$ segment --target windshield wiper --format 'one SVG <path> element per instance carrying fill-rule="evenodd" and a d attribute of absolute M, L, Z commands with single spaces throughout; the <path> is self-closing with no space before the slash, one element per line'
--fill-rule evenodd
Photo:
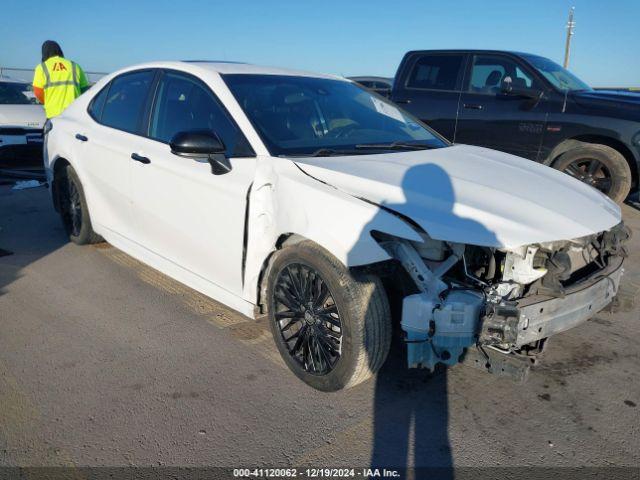
<path fill-rule="evenodd" d="M 400 141 L 390 143 L 370 144 L 363 144 L 355 145 L 355 149 L 367 149 L 390 150 L 418 150 L 431 149 L 435 147 L 427 144 L 423 144 L 411 143 Z"/>
<path fill-rule="evenodd" d="M 329 148 L 321 148 L 314 151 L 307 156 L 313 157 L 317 157 L 332 156 L 338 154 L 342 153 L 341 152 L 337 150 Z"/>
<path fill-rule="evenodd" d="M 320 148 L 310 153 L 292 154 L 284 154 L 279 156 L 296 158 L 305 157 L 325 157 L 351 155 L 364 155 L 363 150 L 422 150 L 436 148 L 426 144 L 407 143 L 405 142 L 398 141 L 393 143 L 381 144 L 360 144 L 346 149 Z"/>
<path fill-rule="evenodd" d="M 340 156 L 361 153 L 353 150 L 341 149 L 324 148 L 320 148 L 312 152 L 300 154 L 284 154 L 279 156 L 284 157 L 319 157 Z"/>

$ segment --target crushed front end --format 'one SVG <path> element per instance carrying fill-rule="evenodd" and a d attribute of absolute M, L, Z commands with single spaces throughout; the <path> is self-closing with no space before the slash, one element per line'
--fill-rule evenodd
<path fill-rule="evenodd" d="M 436 241 L 421 233 L 424 242 L 413 242 L 382 234 L 376 235 L 376 240 L 404 269 L 412 280 L 414 291 L 403 298 L 401 325 L 405 334 L 408 366 L 434 369 L 436 364 L 452 365 L 462 363 L 521 380 L 542 351 L 547 338 L 584 322 L 610 303 L 617 293 L 623 270 L 623 260 L 626 256 L 625 243 L 630 235 L 629 230 L 621 223 L 607 231 L 576 239 L 528 245 L 513 249 L 490 248 Z"/>

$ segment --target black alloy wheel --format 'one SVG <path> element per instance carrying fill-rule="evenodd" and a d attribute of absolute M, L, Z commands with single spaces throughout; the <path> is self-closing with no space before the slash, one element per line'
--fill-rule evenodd
<path fill-rule="evenodd" d="M 559 156 L 552 166 L 560 171 L 573 177 L 600 191 L 618 203 L 622 203 L 630 192 L 633 182 L 633 177 L 630 166 L 625 157 L 618 151 L 607 145 L 595 144 L 588 144 L 581 142 L 574 142 L 575 146 Z"/>
<path fill-rule="evenodd" d="M 294 237 L 271 255 L 264 279 L 264 304 L 269 320 L 269 326 L 278 350 L 288 368 L 306 384 L 320 391 L 330 392 L 352 387 L 365 381 L 378 371 L 386 359 L 391 342 L 391 314 L 386 292 L 380 278 L 373 274 L 350 269 L 324 248 L 309 240 L 300 240 Z"/>
<path fill-rule="evenodd" d="M 75 170 L 69 165 L 56 171 L 53 186 L 53 190 L 58 202 L 58 209 L 66 232 L 72 242 L 81 245 L 103 242 L 102 238 L 94 232 L 82 184 Z"/>
<path fill-rule="evenodd" d="M 597 159 L 591 158 L 573 160 L 563 171 L 577 179 L 599 190 L 609 196 L 612 186 L 612 177 L 610 172 L 606 165 Z"/>
<path fill-rule="evenodd" d="M 68 182 L 67 187 L 67 193 L 66 204 L 63 206 L 64 210 L 64 221 L 66 229 L 69 235 L 76 237 L 79 236 L 82 228 L 83 215 L 82 214 L 82 201 L 78 187 L 74 179 L 67 177 Z"/>
<path fill-rule="evenodd" d="M 326 375 L 334 369 L 341 356 L 343 329 L 340 314 L 333 296 L 327 284 L 316 270 L 309 266 L 299 263 L 291 263 L 280 271 L 273 292 L 273 301 L 276 326 L 291 357 L 309 374 L 321 376 Z"/>

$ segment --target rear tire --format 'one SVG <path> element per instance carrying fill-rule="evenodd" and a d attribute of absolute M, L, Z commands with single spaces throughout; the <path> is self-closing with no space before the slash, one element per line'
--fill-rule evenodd
<path fill-rule="evenodd" d="M 267 307 L 270 326 L 276 344 L 285 362 L 295 375 L 313 388 L 323 391 L 335 391 L 357 385 L 378 371 L 386 359 L 391 345 L 391 317 L 388 300 L 380 279 L 374 275 L 355 275 L 325 250 L 312 242 L 304 241 L 276 252 L 267 274 Z"/>
<path fill-rule="evenodd" d="M 58 179 L 59 183 L 60 207 L 60 214 L 64 228 L 72 242 L 80 245 L 98 243 L 104 241 L 100 236 L 96 234 L 93 230 L 85 196 L 82 185 L 78 176 L 73 167 L 67 165 L 63 174 Z"/>
<path fill-rule="evenodd" d="M 609 146 L 597 144 L 583 144 L 564 153 L 554 162 L 553 167 L 576 178 L 596 188 L 604 193 L 617 203 L 622 203 L 628 195 L 631 188 L 632 176 L 630 168 L 624 156 Z"/>

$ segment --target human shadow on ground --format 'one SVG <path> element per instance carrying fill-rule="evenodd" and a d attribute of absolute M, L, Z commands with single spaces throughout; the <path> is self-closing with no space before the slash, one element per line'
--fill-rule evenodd
<path fill-rule="evenodd" d="M 455 451 L 450 441 L 449 430 L 450 419 L 456 413 L 449 410 L 447 394 L 447 371 L 443 368 L 437 368 L 435 373 L 407 368 L 406 349 L 400 328 L 401 298 L 391 304 L 395 335 L 390 354 L 376 378 L 373 413 L 373 445 L 370 464 L 372 468 L 396 469 L 402 473 L 402 478 L 424 478 L 453 479 L 453 455 Z M 478 239 L 487 242 L 495 240 L 495 235 L 478 222 L 457 216 L 454 211 L 456 200 L 454 184 L 446 170 L 435 163 L 416 163 L 408 168 L 402 178 L 401 185 L 405 199 L 405 203 L 382 203 L 385 208 L 401 213 L 415 220 L 419 214 L 433 222 L 446 224 L 447 228 L 469 233 L 469 244 Z M 389 215 L 382 209 L 378 215 Z M 363 235 L 371 234 L 364 228 Z M 376 224 L 374 216 L 370 224 Z"/>
<path fill-rule="evenodd" d="M 8 287 L 23 275 L 24 270 L 31 264 L 57 250 L 69 242 L 61 222 L 58 216 L 51 206 L 48 190 L 43 187 L 33 188 L 22 190 L 13 190 L 12 186 L 14 182 L 12 178 L 0 187 L 0 297 L 6 292 Z"/>

